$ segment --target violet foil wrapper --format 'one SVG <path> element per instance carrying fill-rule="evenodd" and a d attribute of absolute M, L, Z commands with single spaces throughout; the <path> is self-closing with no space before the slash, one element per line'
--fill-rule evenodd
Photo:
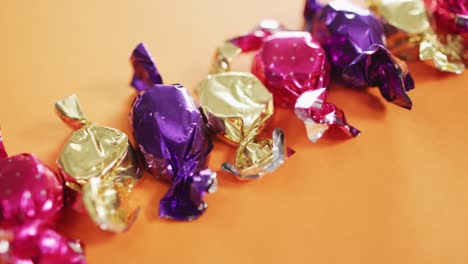
<path fill-rule="evenodd" d="M 378 87 L 383 97 L 388 101 L 404 108 L 411 109 L 412 103 L 407 92 L 414 88 L 414 82 L 404 62 L 398 59 L 389 52 L 385 46 L 384 28 L 380 20 L 371 12 L 345 1 L 333 1 L 322 7 L 314 0 L 308 0 L 306 4 L 305 15 L 307 27 L 319 43 L 323 46 L 333 70 L 348 85 L 355 87 Z"/>
<path fill-rule="evenodd" d="M 138 147 L 137 148 L 146 169 L 156 177 L 171 183 L 170 189 L 160 201 L 159 213 L 160 217 L 178 220 L 194 220 L 204 213 L 208 204 L 202 200 L 205 195 L 216 191 L 216 174 L 207 168 L 208 156 L 212 148 L 212 143 L 207 135 L 202 116 L 186 88 L 180 84 L 166 85 L 162 84 L 162 78 L 148 50 L 143 44 L 139 44 L 132 53 L 131 60 L 134 70 L 132 85 L 138 92 L 133 104 L 131 112 L 131 124 Z"/>

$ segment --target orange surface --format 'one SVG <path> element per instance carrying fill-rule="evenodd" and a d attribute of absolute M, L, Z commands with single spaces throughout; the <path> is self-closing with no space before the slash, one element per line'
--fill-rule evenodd
<path fill-rule="evenodd" d="M 332 85 L 330 99 L 345 110 L 350 122 L 364 132 L 358 139 L 346 140 L 331 134 L 317 144 L 308 143 L 302 123 L 290 111 L 278 110 L 273 125 L 284 128 L 289 145 L 298 152 L 275 173 L 257 181 L 238 182 L 225 173 L 219 171 L 219 192 L 208 197 L 209 209 L 200 220 L 190 223 L 179 223 L 157 219 L 158 201 L 169 187 L 147 176 L 135 192 L 135 199 L 142 205 L 142 214 L 131 230 L 126 234 L 114 235 L 98 230 L 87 217 L 67 211 L 58 228 L 69 236 L 82 239 L 86 244 L 89 263 L 220 263 L 233 264 L 268 263 L 371 264 L 468 264 L 468 169 L 466 132 L 468 128 L 468 73 L 459 76 L 440 73 L 421 63 L 409 63 L 418 88 L 410 93 L 414 103 L 414 110 L 410 112 L 385 103 L 375 90 L 363 92 Z M 87 116 L 97 123 L 130 132 L 127 116 L 133 93 L 128 84 L 132 73 L 127 58 L 138 41 L 145 41 L 152 50 L 167 83 L 180 82 L 192 88 L 206 75 L 214 48 L 223 39 L 249 29 L 262 18 L 278 18 L 291 28 L 300 28 L 303 1 L 269 1 L 265 0 L 135 1 L 88 0 L 74 1 L 51 0 L 47 1 L 2 1 L 0 12 L 0 83 L 2 87 L 0 99 L 0 121 L 9 153 L 33 152 L 55 169 L 54 163 L 61 146 L 71 132 L 54 113 L 53 105 L 56 100 L 73 93 L 77 93 Z M 233 157 L 234 149 L 216 141 L 209 168 L 218 169 L 221 162 Z M 236 67 L 247 70 L 249 66 L 244 62 Z"/>

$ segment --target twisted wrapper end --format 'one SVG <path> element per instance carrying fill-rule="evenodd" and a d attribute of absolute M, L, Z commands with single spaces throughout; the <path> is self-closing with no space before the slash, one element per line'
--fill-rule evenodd
<path fill-rule="evenodd" d="M 77 96 L 74 94 L 70 96 L 60 100 L 56 102 L 55 106 L 56 112 L 61 119 L 69 126 L 75 130 L 79 129 L 89 123 L 81 109 Z"/>
<path fill-rule="evenodd" d="M 227 72 L 231 70 L 231 63 L 234 58 L 238 55 L 242 53 L 242 50 L 237 46 L 230 42 L 225 42 L 222 46 L 218 47 L 214 56 L 210 71 L 211 74 L 214 74 L 223 72 Z"/>
<path fill-rule="evenodd" d="M 343 111 L 332 104 L 325 102 L 326 94 L 326 88 L 322 88 L 316 90 L 304 92 L 298 99 L 295 106 L 295 114 L 304 122 L 309 140 L 314 143 L 320 139 L 330 127 L 334 126 L 340 129 L 345 134 L 350 137 L 356 137 L 360 135 L 360 131 L 352 126 L 348 124 Z"/>
<path fill-rule="evenodd" d="M 156 84 L 162 84 L 163 82 L 162 78 L 152 56 L 151 55 L 149 50 L 144 43 L 139 43 L 132 53 L 130 60 L 134 70 L 134 74 L 132 79 L 131 84 L 137 91 L 142 91 Z"/>
<path fill-rule="evenodd" d="M 407 94 L 407 92 L 414 88 L 414 82 L 407 68 L 406 63 L 396 58 L 384 47 L 380 45 L 373 44 L 355 59 L 344 69 L 343 74 L 344 79 L 348 81 L 357 87 L 368 86 L 378 86 L 382 95 L 387 101 L 407 109 L 412 109 L 412 104 L 411 100 Z"/>
<path fill-rule="evenodd" d="M 60 172 L 64 179 L 69 192 L 70 202 L 75 209 L 80 212 L 86 212 L 97 225 L 104 230 L 115 232 L 122 232 L 128 229 L 137 216 L 138 210 L 128 215 L 120 202 L 133 188 L 142 175 L 135 152 L 124 133 L 115 129 L 95 125 L 87 120 L 82 111 L 76 95 L 72 95 L 59 101 L 55 105 L 57 112 L 63 121 L 76 130 L 63 148 L 57 161 Z"/>
<path fill-rule="evenodd" d="M 199 171 L 190 177 L 178 177 L 178 181 L 173 183 L 170 189 L 160 201 L 159 212 L 159 216 L 163 218 L 176 220 L 191 221 L 195 220 L 201 216 L 207 208 L 207 204 L 203 199 L 207 194 L 216 192 L 217 188 L 217 184 L 216 173 L 208 169 Z"/>
<path fill-rule="evenodd" d="M 223 170 L 235 175 L 238 179 L 242 180 L 257 179 L 263 176 L 268 173 L 274 172 L 280 165 L 284 163 L 287 158 L 295 152 L 291 150 L 287 150 L 284 141 L 284 134 L 282 130 L 278 128 L 273 131 L 271 154 L 271 158 L 267 159 L 262 163 L 253 165 L 253 166 L 239 170 L 236 166 L 228 162 L 223 163 L 221 167 Z"/>
<path fill-rule="evenodd" d="M 318 0 L 307 0 L 305 6 L 303 14 L 306 22 L 306 27 L 309 32 L 312 26 L 312 22 L 315 16 L 323 7 L 324 6 L 316 1 Z"/>
<path fill-rule="evenodd" d="M 437 36 L 431 31 L 426 33 L 425 32 L 423 39 L 420 43 L 419 50 L 419 58 L 422 60 L 431 60 L 436 68 L 442 71 L 449 72 L 457 74 L 461 74 L 465 70 L 465 66 L 462 58 L 460 55 L 463 48 L 462 38 L 448 39 L 445 45 L 440 42 Z"/>
<path fill-rule="evenodd" d="M 82 187 L 82 194 L 83 202 L 87 212 L 93 220 L 101 229 L 117 233 L 125 232 L 130 228 L 137 218 L 140 211 L 139 207 L 128 214 L 121 206 L 121 197 L 125 188 L 119 188 L 118 184 L 108 180 L 104 180 L 98 177 L 93 177 Z M 130 192 L 130 190 L 126 190 L 125 191 Z"/>
<path fill-rule="evenodd" d="M 233 59 L 240 54 L 246 52 L 251 52 L 259 49 L 263 43 L 264 39 L 278 31 L 285 30 L 285 27 L 275 20 L 268 19 L 266 20 L 262 20 L 257 27 L 250 32 L 240 36 L 231 39 L 227 41 L 217 48 L 216 52 L 214 56 L 212 66 L 210 72 L 212 74 L 230 71 L 231 67 L 230 65 Z"/>
<path fill-rule="evenodd" d="M 8 155 L 5 148 L 3 141 L 2 133 L 1 132 L 1 128 L 0 130 L 0 158 L 7 158 L 8 156 Z"/>

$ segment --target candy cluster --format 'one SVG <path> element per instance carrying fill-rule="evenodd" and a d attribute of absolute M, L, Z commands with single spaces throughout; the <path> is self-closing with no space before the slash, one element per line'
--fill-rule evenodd
<path fill-rule="evenodd" d="M 85 263 L 82 243 L 65 237 L 54 229 L 55 222 L 64 206 L 69 205 L 79 212 L 87 214 L 100 229 L 116 233 L 128 230 L 137 218 L 139 210 L 128 202 L 130 195 L 143 175 L 143 169 L 158 179 L 168 183 L 169 189 L 159 202 L 159 217 L 176 220 L 189 221 L 199 218 L 208 208 L 204 196 L 217 190 L 217 173 L 208 168 L 209 155 L 213 147 L 211 138 L 216 137 L 236 148 L 234 162 L 225 161 L 220 168 L 243 180 L 258 179 L 280 167 L 295 152 L 286 146 L 284 132 L 278 127 L 265 136 L 264 129 L 272 124 L 275 107 L 285 108 L 304 123 L 308 139 L 314 143 L 334 127 L 351 139 L 362 133 L 348 122 L 343 110 L 328 100 L 330 81 L 337 81 L 353 89 L 377 87 L 385 101 L 409 110 L 414 105 L 408 94 L 416 86 L 405 60 L 421 60 L 442 71 L 457 74 L 463 72 L 468 64 L 468 0 L 368 0 L 366 8 L 344 1 L 335 0 L 323 5 L 315 0 L 307 0 L 304 11 L 306 30 L 289 30 L 275 20 L 264 20 L 250 32 L 222 41 L 211 63 L 211 71 L 194 88 L 198 100 L 192 98 L 187 88 L 180 84 L 165 84 L 153 58 L 145 44 L 139 44 L 132 53 L 130 58 L 134 72 L 131 84 L 137 92 L 130 111 L 130 123 L 136 147 L 133 148 L 127 135 L 117 129 L 96 125 L 84 116 L 75 94 L 57 102 L 55 108 L 60 118 L 74 130 L 64 145 L 56 162 L 60 173 L 56 174 L 32 154 L 7 155 L 0 134 L 0 263 Z M 249 52 L 254 53 L 250 71 L 232 70 L 231 63 L 238 55 Z"/>

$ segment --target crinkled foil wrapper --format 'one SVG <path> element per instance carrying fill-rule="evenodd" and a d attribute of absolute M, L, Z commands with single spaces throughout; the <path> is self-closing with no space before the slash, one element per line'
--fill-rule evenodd
<path fill-rule="evenodd" d="M 64 205 L 64 196 L 62 180 L 33 154 L 24 153 L 12 156 L 7 156 L 0 133 L 0 263 L 63 263 L 82 264 L 86 263 L 83 246 L 78 240 L 73 240 L 65 237 L 52 229 L 59 214 Z"/>
<path fill-rule="evenodd" d="M 423 0 L 369 0 L 369 5 L 384 21 L 386 28 L 387 46 L 392 53 L 405 60 L 411 60 L 418 59 L 429 62 L 439 70 L 459 74 L 464 71 L 465 67 L 456 45 L 449 43 L 443 43 L 432 29 L 426 7 Z"/>
<path fill-rule="evenodd" d="M 124 202 L 142 175 L 141 171 L 138 166 L 137 156 L 126 134 L 116 129 L 97 125 L 87 120 L 82 111 L 76 96 L 72 95 L 57 102 L 55 106 L 58 114 L 63 121 L 75 130 L 63 147 L 57 162 L 60 172 L 64 178 L 69 189 L 76 196 L 73 202 L 75 209 L 87 212 L 91 218 L 101 229 L 113 232 L 122 232 L 127 230 L 136 219 L 139 209 L 128 208 Z"/>
<path fill-rule="evenodd" d="M 465 0 L 425 0 L 426 4 L 429 10 L 432 14 L 437 24 L 437 28 L 443 32 L 441 33 L 455 33 L 459 34 L 464 33 L 468 33 L 468 2 Z"/>
<path fill-rule="evenodd" d="M 275 129 L 271 139 L 258 139 L 265 126 L 273 114 L 274 110 L 273 96 L 257 77 L 250 73 L 244 72 L 231 71 L 230 63 L 234 57 L 243 51 L 240 47 L 229 42 L 227 42 L 217 49 L 212 66 L 212 73 L 199 83 L 196 90 L 199 96 L 200 109 L 205 118 L 206 124 L 211 131 L 230 144 L 238 147 L 233 165 L 227 162 L 222 165 L 223 169 L 243 180 L 260 178 L 266 174 L 275 170 L 284 162 L 288 155 L 284 142 L 284 134 L 279 128 Z M 247 49 L 255 49 L 262 41 L 262 37 L 270 34 L 267 30 L 259 31 L 257 35 L 248 36 L 244 39 L 238 39 L 239 45 Z"/>
<path fill-rule="evenodd" d="M 436 23 L 436 31 L 443 43 L 449 46 L 454 50 L 457 50 L 464 62 L 466 67 L 468 67 L 468 1 L 464 0 L 426 0 L 426 5 L 429 11 L 432 15 Z"/>
<path fill-rule="evenodd" d="M 337 127 L 350 137 L 358 136 L 361 132 L 348 124 L 343 112 L 334 105 L 326 101 L 330 76 L 330 68 L 324 51 L 320 45 L 314 40 L 309 32 L 299 31 L 289 31 L 276 20 L 263 20 L 252 32 L 230 39 L 218 53 L 218 62 L 229 62 L 236 53 L 256 51 L 252 64 L 252 72 L 265 86 L 273 94 L 275 105 L 294 110 L 298 117 L 304 122 L 309 140 L 316 143 L 330 127 Z M 218 63 L 222 68 L 229 63 Z M 236 48 L 238 52 L 225 52 Z"/>
<path fill-rule="evenodd" d="M 162 79 L 154 61 L 144 44 L 139 44 L 132 53 L 131 60 L 134 70 L 132 85 L 138 92 L 133 104 L 131 114 L 131 124 L 134 136 L 138 145 L 138 152 L 144 162 L 145 168 L 156 177 L 171 183 L 170 189 L 160 201 L 159 212 L 160 217 L 178 220 L 194 220 L 203 214 L 207 208 L 207 204 L 203 199 L 206 194 L 215 192 L 217 187 L 216 174 L 207 168 L 207 163 L 212 144 L 207 134 L 202 115 L 185 87 L 179 84 L 169 85 L 162 84 Z"/>
<path fill-rule="evenodd" d="M 414 83 L 405 63 L 394 56 L 386 49 L 385 42 L 384 27 L 380 20 L 371 12 L 345 1 L 333 1 L 323 7 L 314 0 L 308 0 L 306 4 L 305 15 L 307 26 L 316 40 L 321 44 L 325 51 L 334 72 L 347 84 L 353 87 L 378 87 L 383 97 L 388 101 L 404 108 L 411 109 L 412 103 L 406 92 L 414 88 Z"/>

